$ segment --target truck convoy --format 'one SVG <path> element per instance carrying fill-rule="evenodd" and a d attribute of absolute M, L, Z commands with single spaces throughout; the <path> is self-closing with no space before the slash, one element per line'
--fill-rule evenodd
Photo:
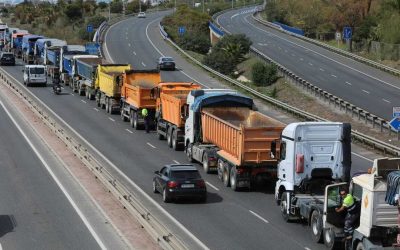
<path fill-rule="evenodd" d="M 42 39 L 38 39 L 35 44 L 34 51 L 35 64 L 42 64 L 47 65 L 48 63 L 46 59 L 47 59 L 47 49 L 53 46 L 57 46 L 58 47 L 67 45 L 66 41 L 50 38 L 44 38 Z"/>
<path fill-rule="evenodd" d="M 35 42 L 39 39 L 45 38 L 43 36 L 33 35 L 24 35 L 22 39 L 22 60 L 28 64 L 33 64 L 35 60 L 34 55 Z"/>

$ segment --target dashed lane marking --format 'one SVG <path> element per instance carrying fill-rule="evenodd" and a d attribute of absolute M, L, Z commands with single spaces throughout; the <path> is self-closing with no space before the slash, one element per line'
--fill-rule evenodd
<path fill-rule="evenodd" d="M 206 181 L 206 184 L 217 191 L 219 191 L 219 189 L 210 183 Z"/>
<path fill-rule="evenodd" d="M 389 100 L 383 99 L 382 99 L 384 102 L 391 103 Z"/>
<path fill-rule="evenodd" d="M 174 163 L 179 164 L 180 164 L 178 161 L 174 160 L 173 161 Z"/>
<path fill-rule="evenodd" d="M 100 111 L 96 108 L 92 108 L 96 111 L 98 112 Z"/>
<path fill-rule="evenodd" d="M 151 144 L 147 142 L 148 145 L 153 148 L 157 148 Z"/>
<path fill-rule="evenodd" d="M 337 76 L 332 74 L 331 75 L 331 76 L 337 78 Z"/>
<path fill-rule="evenodd" d="M 144 62 L 141 62 L 141 64 L 145 67 L 146 67 L 146 63 L 145 65 Z"/>
<path fill-rule="evenodd" d="M 370 92 L 365 90 L 361 90 L 364 92 L 368 94 L 370 94 Z"/>
<path fill-rule="evenodd" d="M 351 85 L 352 85 L 350 82 L 346 81 L 346 84 Z"/>
<path fill-rule="evenodd" d="M 254 215 L 254 216 L 258 218 L 264 222 L 268 224 L 269 223 L 268 220 L 265 219 L 256 213 L 250 210 L 249 211 L 250 213 Z"/>
<path fill-rule="evenodd" d="M 127 129 L 125 129 L 126 131 L 132 134 L 134 133 L 130 130 L 128 129 Z"/>
<path fill-rule="evenodd" d="M 88 103 L 84 100 L 81 100 L 81 102 L 86 103 Z"/>
<path fill-rule="evenodd" d="M 319 68 L 320 71 L 326 71 L 322 68 Z"/>

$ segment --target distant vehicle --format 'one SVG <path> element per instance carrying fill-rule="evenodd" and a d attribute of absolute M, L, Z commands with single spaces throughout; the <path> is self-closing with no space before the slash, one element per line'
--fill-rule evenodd
<path fill-rule="evenodd" d="M 146 16 L 145 12 L 140 12 L 139 11 L 138 18 L 145 18 Z"/>
<path fill-rule="evenodd" d="M 34 85 L 46 86 L 47 84 L 47 76 L 45 68 L 45 66 L 41 65 L 25 65 L 23 71 L 22 69 L 23 73 L 24 85 L 29 86 L 27 87 Z"/>
<path fill-rule="evenodd" d="M 155 171 L 155 176 L 153 179 L 153 192 L 157 193 L 161 192 L 163 196 L 163 201 L 167 203 L 174 199 L 186 197 L 193 197 L 198 199 L 202 202 L 206 202 L 207 196 L 206 186 L 205 183 L 197 169 L 191 164 L 169 164 L 171 165 L 166 165 L 159 171 Z"/>
<path fill-rule="evenodd" d="M 160 57 L 157 65 L 158 69 L 163 70 L 161 69 L 171 70 L 175 70 L 175 62 L 173 58 L 171 57 Z"/>
<path fill-rule="evenodd" d="M 1 52 L 0 57 L 0 65 L 8 65 L 15 66 L 15 57 L 13 53 L 9 52 Z"/>

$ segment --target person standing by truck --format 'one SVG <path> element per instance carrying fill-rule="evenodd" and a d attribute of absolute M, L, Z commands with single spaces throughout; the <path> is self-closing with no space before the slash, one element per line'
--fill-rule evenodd
<path fill-rule="evenodd" d="M 349 240 L 353 237 L 352 236 L 354 231 L 354 227 L 357 220 L 359 216 L 357 211 L 356 204 L 356 203 L 353 196 L 352 195 L 347 193 L 347 190 L 344 189 L 340 191 L 340 195 L 342 199 L 342 205 L 340 208 L 336 208 L 335 211 L 339 213 L 345 210 L 346 210 L 346 213 L 344 225 L 344 231 L 346 238 L 344 239 Z"/>
<path fill-rule="evenodd" d="M 141 114 L 142 112 L 143 119 L 144 117 L 144 122 L 146 133 L 149 133 L 149 119 L 148 110 L 145 108 L 143 108 Z"/>

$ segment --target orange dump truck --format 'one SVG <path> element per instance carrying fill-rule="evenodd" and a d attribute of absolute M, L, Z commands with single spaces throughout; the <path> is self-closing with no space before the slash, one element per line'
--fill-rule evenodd
<path fill-rule="evenodd" d="M 189 82 L 166 82 L 164 83 L 160 83 L 154 91 L 153 95 L 157 102 L 156 115 L 157 126 L 156 127 L 159 139 L 167 138 L 167 144 L 175 150 L 183 149 L 184 143 L 184 136 L 185 114 L 187 111 L 187 106 L 186 102 L 189 92 L 193 90 L 200 89 L 200 85 Z"/>
<path fill-rule="evenodd" d="M 121 85 L 122 74 L 127 70 L 130 70 L 130 64 L 101 64 L 97 66 L 95 81 L 95 88 L 96 90 L 95 97 L 97 105 L 102 108 L 105 108 L 107 113 L 115 113 L 120 111 Z"/>
<path fill-rule="evenodd" d="M 223 181 L 225 186 L 230 186 L 234 190 L 245 187 L 250 188 L 257 182 L 263 180 L 274 180 L 276 176 L 280 144 L 280 137 L 285 125 L 274 119 L 253 110 L 253 100 L 232 90 L 210 90 L 192 91 L 188 98 L 188 117 L 185 124 L 185 148 L 189 161 L 195 160 L 202 163 L 206 173 L 217 170 L 219 178 Z"/>
<path fill-rule="evenodd" d="M 150 123 L 149 126 L 154 126 L 156 104 L 156 100 L 152 97 L 153 89 L 157 87 L 161 80 L 161 76 L 159 70 L 127 70 L 122 76 L 123 83 L 121 89 L 121 118 L 125 121 L 129 120 L 132 127 L 136 129 L 142 129 L 144 125 L 144 118 L 141 111 L 145 108 L 147 109 Z"/>

